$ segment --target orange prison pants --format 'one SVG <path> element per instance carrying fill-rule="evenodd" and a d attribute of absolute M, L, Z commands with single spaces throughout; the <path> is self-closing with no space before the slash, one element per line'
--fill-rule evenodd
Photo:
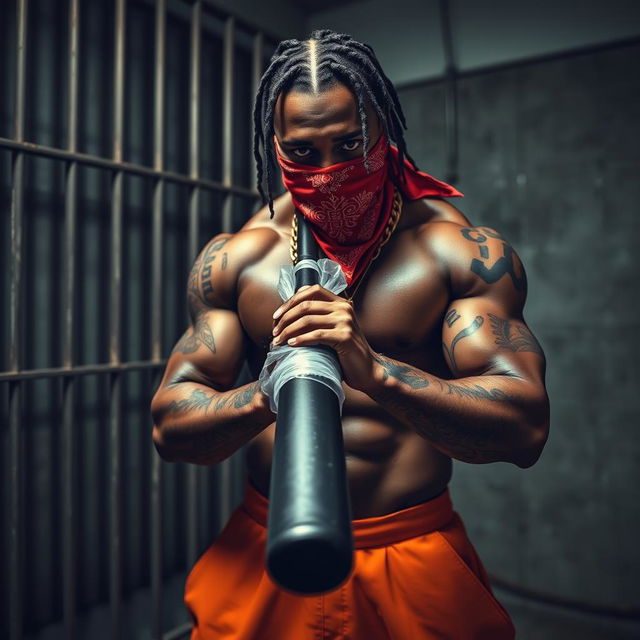
<path fill-rule="evenodd" d="M 185 602 L 194 622 L 191 640 L 505 640 L 515 638 L 514 627 L 507 613 L 492 594 L 486 573 L 466 533 L 461 519 L 453 510 L 448 490 L 432 500 L 388 515 L 353 521 L 355 553 L 353 573 L 340 588 L 320 596 L 296 596 L 277 587 L 264 570 L 268 500 L 248 484 L 243 504 L 235 511 L 221 535 L 196 562 L 186 581 Z"/>

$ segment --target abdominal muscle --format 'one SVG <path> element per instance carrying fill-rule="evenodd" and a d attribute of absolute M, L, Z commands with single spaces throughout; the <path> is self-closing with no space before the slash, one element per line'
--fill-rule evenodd
<path fill-rule="evenodd" d="M 435 497 L 444 491 L 451 477 L 452 463 L 450 458 L 433 447 L 430 443 L 383 411 L 367 397 L 368 402 L 350 402 L 350 396 L 356 396 L 352 390 L 346 397 L 342 422 L 346 467 L 351 501 L 352 517 L 358 519 L 379 516 L 410 507 Z M 268 497 L 275 432 L 275 422 L 263 431 L 249 443 L 246 450 L 249 478 L 256 489 Z"/>

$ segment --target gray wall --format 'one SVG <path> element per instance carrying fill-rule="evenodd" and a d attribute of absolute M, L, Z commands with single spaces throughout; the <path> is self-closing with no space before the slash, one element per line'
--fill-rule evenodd
<path fill-rule="evenodd" d="M 466 197 L 456 202 L 475 223 L 494 226 L 505 234 L 522 257 L 530 280 L 526 318 L 547 353 L 552 416 L 551 435 L 539 463 L 525 471 L 505 463 L 481 466 L 456 463 L 452 496 L 489 571 L 507 580 L 553 595 L 610 606 L 638 606 L 640 561 L 637 542 L 640 522 L 640 437 L 638 316 L 637 279 L 640 274 L 640 149 L 640 78 L 628 70 L 640 55 L 640 44 L 460 79 L 460 179 L 457 185 Z M 623 623 L 592 616 L 573 616 L 552 607 L 539 607 L 499 592 L 518 622 L 519 638 L 631 638 L 640 635 L 640 623 Z M 400 98 L 408 116 L 408 146 L 419 166 L 441 178 L 445 170 L 444 89 L 437 83 L 400 91 Z"/>
<path fill-rule="evenodd" d="M 457 68 L 465 71 L 631 37 L 640 35 L 640 3 L 635 0 L 579 0 L 492 0 L 488 2 L 473 0 L 449 0 L 453 52 Z M 308 17 L 307 28 L 329 28 L 347 33 L 373 46 L 387 74 L 397 84 L 404 84 L 441 76 L 446 67 L 441 32 L 441 0 L 364 0 L 345 4 L 339 8 L 316 12 Z"/>

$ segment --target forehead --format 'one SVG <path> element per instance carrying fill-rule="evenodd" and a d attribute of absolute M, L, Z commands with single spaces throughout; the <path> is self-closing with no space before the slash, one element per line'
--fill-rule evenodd
<path fill-rule="evenodd" d="M 274 123 L 283 136 L 290 129 L 308 128 L 320 128 L 343 123 L 351 127 L 359 127 L 360 123 L 356 101 L 350 90 L 340 83 L 317 94 L 295 91 L 280 95 L 276 103 L 276 107 Z"/>

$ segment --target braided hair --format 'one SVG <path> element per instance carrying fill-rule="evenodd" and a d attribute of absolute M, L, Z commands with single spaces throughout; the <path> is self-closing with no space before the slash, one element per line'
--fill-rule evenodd
<path fill-rule="evenodd" d="M 386 137 L 398 147 L 399 161 L 394 179 L 404 180 L 404 158 L 415 164 L 407 152 L 403 132 L 406 127 L 405 118 L 395 88 L 383 71 L 371 47 L 348 36 L 326 29 L 312 32 L 308 40 L 289 39 L 279 44 L 261 80 L 256 97 L 254 111 L 254 141 L 253 150 L 257 168 L 257 182 L 260 194 L 268 204 L 272 218 L 274 213 L 271 185 L 271 168 L 277 166 L 273 142 L 275 104 L 280 95 L 294 89 L 303 92 L 320 92 L 340 83 L 346 85 L 355 96 L 363 135 L 364 161 L 368 171 L 369 125 L 366 108 L 369 103 L 380 120 Z"/>

